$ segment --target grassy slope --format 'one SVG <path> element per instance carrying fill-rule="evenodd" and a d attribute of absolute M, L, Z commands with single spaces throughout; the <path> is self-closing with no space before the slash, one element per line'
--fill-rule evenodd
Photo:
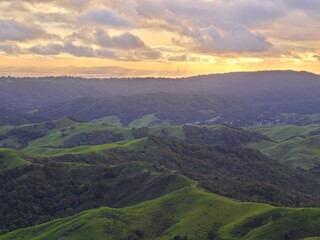
<path fill-rule="evenodd" d="M 138 119 L 132 121 L 129 125 L 130 128 L 134 128 L 134 127 L 136 128 L 147 127 L 154 121 L 158 120 L 158 119 L 155 114 L 148 114 L 150 115 L 146 115 Z"/>
<path fill-rule="evenodd" d="M 287 113 L 284 113 L 280 114 L 284 117 L 285 117 L 289 119 L 309 119 L 315 121 L 320 121 L 320 114 L 303 114 Z"/>
<path fill-rule="evenodd" d="M 15 128 L 22 129 L 30 129 L 33 131 L 41 132 L 46 134 L 46 136 L 48 136 L 55 133 L 60 132 L 60 130 L 67 128 L 72 125 L 76 124 L 76 122 L 68 118 L 65 118 L 54 121 L 53 121 L 55 128 L 51 130 L 47 129 L 46 130 L 45 123 L 31 124 L 27 124 L 18 126 Z M 7 145 L 15 147 L 19 148 L 20 144 L 15 136 L 10 136 L 0 141 L 0 147 L 4 144 L 9 144 Z M 5 135 L 11 130 L 15 127 L 12 126 L 2 126 L 4 127 L 0 127 L 0 136 L 4 136 Z M 44 141 L 40 140 L 34 140 L 40 142 L 43 144 Z M 53 139 L 55 138 L 51 136 L 47 139 Z M 43 140 L 48 140 L 45 138 L 43 138 Z"/>
<path fill-rule="evenodd" d="M 255 148 L 259 150 L 263 153 L 272 157 L 278 160 L 282 163 L 294 168 L 300 167 L 305 169 L 309 169 L 320 163 L 320 148 L 309 143 L 313 141 L 320 141 L 320 136 L 309 139 L 298 139 L 290 140 L 279 143 L 272 143 L 263 141 L 259 143 L 248 144 L 247 147 Z"/>
<path fill-rule="evenodd" d="M 0 170 L 12 168 L 23 165 L 29 164 L 29 162 L 20 157 L 16 151 L 9 149 L 0 148 Z"/>
<path fill-rule="evenodd" d="M 122 127 L 123 125 L 122 126 L 121 119 L 117 116 L 106 116 L 106 117 L 99 119 L 98 119 L 91 121 L 92 123 L 99 124 L 103 124 L 116 127 Z"/>
<path fill-rule="evenodd" d="M 31 128 L 36 131 L 46 131 L 46 136 L 29 142 L 29 146 L 23 150 L 25 153 L 34 155 L 55 156 L 66 154 L 75 154 L 88 153 L 102 151 L 121 146 L 128 145 L 130 141 L 134 140 L 130 128 L 111 126 L 103 124 L 91 123 L 79 123 L 67 118 L 54 121 L 55 128 L 49 131 L 45 128 L 45 124 L 22 125 L 18 128 Z M 320 152 L 317 145 L 318 141 L 316 136 L 303 139 L 298 137 L 294 138 L 294 136 L 308 136 L 310 132 L 320 128 L 316 125 L 302 127 L 294 126 L 265 126 L 250 128 L 248 129 L 259 132 L 268 136 L 272 139 L 277 141 L 288 139 L 280 143 L 275 143 L 264 141 L 247 145 L 250 147 L 256 148 L 264 153 L 273 157 L 290 166 L 295 167 L 299 166 L 308 169 L 312 167 L 320 161 Z M 63 149 L 59 148 L 63 143 L 64 140 L 77 134 L 92 131 L 110 131 L 122 134 L 126 138 L 124 142 L 94 146 L 85 146 L 69 149 Z M 161 136 L 167 135 L 184 140 L 185 136 L 182 126 L 154 126 L 149 128 L 150 135 Z M 16 137 L 12 136 L 3 140 L 0 144 L 6 143 L 12 146 L 19 146 Z M 143 125 L 150 122 L 155 116 L 148 115 L 143 118 L 136 121 L 136 126 Z M 0 128 L 0 132 L 3 134 L 11 129 L 9 126 Z M 209 126 L 210 129 L 218 130 L 223 126 Z M 108 117 L 113 121 L 117 122 L 116 117 Z M 134 146 L 135 141 L 130 145 Z"/>
<path fill-rule="evenodd" d="M 54 129 L 56 130 L 50 132 L 49 134 L 42 138 L 37 139 L 33 141 L 29 142 L 29 146 L 32 147 L 38 146 L 39 147 L 48 146 L 53 147 L 57 147 L 63 145 L 63 141 L 66 139 L 71 137 L 77 134 L 94 131 L 110 131 L 123 134 L 126 140 L 132 140 L 133 138 L 131 134 L 130 129 L 118 127 L 113 127 L 96 124 L 88 123 L 78 123 L 70 126 L 61 130 L 59 129 Z"/>
<path fill-rule="evenodd" d="M 33 147 L 31 146 L 22 151 L 30 155 L 51 156 L 62 156 L 66 154 L 84 154 L 97 153 L 108 150 L 121 147 L 123 148 L 136 149 L 142 147 L 142 145 L 146 143 L 146 138 L 141 138 L 143 139 L 139 139 L 130 141 L 124 141 L 115 143 L 107 144 L 92 146 L 82 146 L 71 148 L 61 148 L 39 147 Z"/>
<path fill-rule="evenodd" d="M 300 127 L 301 126 L 287 125 L 270 125 L 266 126 L 252 127 L 246 129 L 258 132 L 267 136 L 271 139 L 277 141 L 282 141 L 299 135 L 306 136 L 311 132 L 315 130 L 320 128 L 320 126 L 318 125 L 312 125 Z"/>
<path fill-rule="evenodd" d="M 77 134 L 82 133 L 94 131 L 111 131 L 117 133 L 119 133 L 123 135 L 126 141 L 134 140 L 130 128 L 120 127 L 107 126 L 98 124 L 88 123 L 77 123 L 69 126 L 63 129 L 63 132 L 59 131 L 62 129 L 56 129 L 52 131 L 47 135 L 45 137 L 34 140 L 29 143 L 29 147 L 26 148 L 27 153 L 31 148 L 33 149 L 36 147 L 57 147 L 62 145 L 64 140 L 68 138 Z M 155 126 L 150 128 L 150 134 L 157 136 L 163 136 L 162 129 L 165 129 L 168 134 L 179 139 L 183 139 L 185 138 L 182 126 Z"/>
<path fill-rule="evenodd" d="M 68 118 L 65 118 L 54 121 L 55 128 L 49 130 L 45 128 L 45 123 L 18 126 L 18 128 L 28 128 L 34 131 L 45 133 L 44 137 L 30 141 L 24 151 L 31 154 L 40 154 L 48 155 L 45 153 L 49 152 L 49 155 L 72 151 L 74 150 L 56 149 L 63 145 L 63 141 L 77 134 L 95 131 L 111 131 L 120 134 L 124 136 L 125 141 L 132 141 L 134 138 L 131 132 L 131 128 L 128 128 L 119 126 L 112 126 L 107 124 L 103 124 L 99 122 L 83 123 L 76 122 Z M 156 136 L 171 136 L 183 140 L 185 139 L 184 131 L 182 126 L 161 126 L 158 125 L 149 127 L 149 134 Z M 155 116 L 148 115 L 135 121 L 134 127 L 139 127 L 150 124 L 150 122 Z M 9 144 L 11 146 L 19 147 L 18 139 L 14 136 L 10 136 L 0 142 L 0 146 L 5 143 Z M 112 116 L 101 119 L 101 121 L 109 120 L 115 122 L 115 125 L 117 125 L 118 118 L 116 116 Z M 13 128 L 9 126 L 0 127 L 0 131 L 3 135 L 11 129 Z M 210 129 L 218 129 L 222 126 L 209 126 Z M 102 151 L 107 146 L 105 145 L 101 147 Z M 110 147 L 113 147 L 112 143 Z"/>
<path fill-rule="evenodd" d="M 315 237 L 320 227 L 320 209 L 299 209 L 277 208 L 268 205 L 251 203 L 243 203 L 220 197 L 213 194 L 207 193 L 192 187 L 187 187 L 159 198 L 131 207 L 119 209 L 105 208 L 107 207 L 86 211 L 71 217 L 57 220 L 41 225 L 34 227 L 15 231 L 6 235 L 0 236 L 0 240 L 7 240 L 12 239 L 19 240 L 44 240 L 65 239 L 76 240 L 94 239 L 98 240 L 103 239 L 120 239 L 126 236 L 134 230 L 139 229 L 145 233 L 145 239 L 152 239 L 167 240 L 172 238 L 177 235 L 187 236 L 191 239 L 207 239 L 208 232 L 218 226 L 217 234 L 223 239 L 244 239 L 248 240 L 252 239 L 266 239 L 270 240 L 275 239 L 281 239 L 292 230 L 296 230 L 302 228 L 310 232 L 305 237 Z M 250 228 L 248 234 L 234 235 L 233 231 L 238 226 L 242 226 L 249 218 L 258 216 L 264 217 L 266 221 L 263 226 Z M 276 212 L 280 216 L 276 219 L 271 218 Z"/>
<path fill-rule="evenodd" d="M 0 135 L 4 135 L 10 130 L 14 127 L 8 125 L 6 126 L 1 126 L 0 129 Z"/>
<path fill-rule="evenodd" d="M 162 130 L 163 131 L 165 131 L 169 135 L 173 137 L 175 137 L 184 141 L 185 137 L 184 131 L 182 126 L 153 126 L 155 127 L 150 127 L 150 134 L 156 136 L 163 136 Z"/>
<path fill-rule="evenodd" d="M 112 127 L 88 123 L 78 123 L 70 126 L 63 132 L 65 135 L 64 137 L 60 131 L 52 131 L 51 133 L 44 137 L 30 142 L 28 147 L 23 150 L 24 153 L 32 155 L 51 156 L 60 156 L 66 154 L 80 154 L 97 153 L 102 151 L 109 150 L 115 148 L 123 147 L 128 148 L 132 150 L 141 149 L 146 143 L 147 145 L 146 139 L 134 139 L 131 133 L 131 129 L 122 127 Z M 89 132 L 95 130 L 106 130 L 115 132 L 123 134 L 126 140 L 119 142 L 107 144 L 92 146 L 82 146 L 71 148 L 57 148 L 53 147 L 62 145 L 64 139 L 73 135 L 84 132 Z M 182 126 L 155 126 L 150 128 L 150 135 L 157 136 L 162 136 L 167 135 L 183 140 L 185 139 L 184 131 Z M 215 130 L 219 130 L 222 126 L 212 126 L 208 127 Z M 164 129 L 165 133 L 162 133 Z"/>
<path fill-rule="evenodd" d="M 319 147 L 320 141 L 320 135 L 310 136 L 308 135 L 313 131 L 319 129 L 320 127 L 319 125 L 313 125 L 300 127 L 298 126 L 288 126 L 264 126 L 260 127 L 250 128 L 250 130 L 254 130 L 266 135 L 272 139 L 280 142 L 272 142 L 262 141 L 258 143 L 251 143 L 246 146 L 251 147 L 258 149 L 263 153 L 270 156 L 291 167 L 301 167 L 305 169 L 309 169 L 320 163 L 320 151 Z"/>
<path fill-rule="evenodd" d="M 74 123 L 63 127 L 63 124 L 49 132 L 45 137 L 34 140 L 29 142 L 29 146 L 23 150 L 25 153 L 35 155 L 57 155 L 77 153 L 85 153 L 101 151 L 106 150 L 117 147 L 127 147 L 135 144 L 140 141 L 135 141 L 130 128 L 120 127 L 105 126 L 105 125 L 90 123 Z M 63 144 L 64 139 L 66 139 L 77 134 L 86 132 L 95 131 L 105 131 L 105 130 L 114 132 L 119 133 L 123 135 L 126 141 L 117 143 L 107 144 L 96 146 L 83 146 L 70 149 L 60 148 L 56 148 Z M 171 136 L 176 137 L 180 139 L 185 139 L 184 134 L 182 126 L 155 126 L 150 128 L 150 134 L 157 136 L 163 136 L 162 129 L 165 129 L 167 133 Z"/>

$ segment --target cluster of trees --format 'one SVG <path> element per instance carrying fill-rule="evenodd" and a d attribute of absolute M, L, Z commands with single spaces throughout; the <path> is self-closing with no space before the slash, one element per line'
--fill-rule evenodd
<path fill-rule="evenodd" d="M 35 164 L 15 168 L 0 172 L 0 234 L 5 232 L 38 224 L 49 221 L 53 219 L 71 215 L 84 210 L 94 208 L 101 206 L 126 206 L 154 198 L 159 197 L 165 190 L 168 185 L 175 181 L 177 176 L 171 175 L 167 175 L 157 176 L 134 167 L 126 166 L 108 167 L 99 165 L 91 166 L 85 166 L 69 165 L 53 163 L 49 162 L 41 165 Z"/>
<path fill-rule="evenodd" d="M 8 108 L 8 106 L 6 104 L 5 107 L 3 107 L 1 105 L 5 105 L 3 104 L 1 104 L 2 100 L 0 100 L 1 102 L 0 101 L 0 126 L 8 125 L 12 125 L 14 126 L 31 123 L 38 123 L 44 121 L 46 121 L 46 119 L 42 117 L 36 116 L 26 113 L 20 112 L 13 108 Z"/>
<path fill-rule="evenodd" d="M 47 121 L 49 122 L 45 122 L 43 127 L 40 125 L 34 125 L 26 127 L 15 127 L 2 136 L 0 136 L 0 140 L 7 139 L 5 138 L 11 137 L 15 137 L 20 145 L 20 148 L 24 148 L 28 146 L 29 141 L 44 137 L 48 131 L 49 131 L 55 128 L 55 124 L 51 121 Z M 6 147 L 12 147 L 10 146 L 3 146 Z"/>
<path fill-rule="evenodd" d="M 319 167 L 308 172 L 291 170 L 283 166 L 276 161 L 267 157 L 256 150 L 238 147 L 243 142 L 261 139 L 261 135 L 252 134 L 239 129 L 227 127 L 218 129 L 224 133 L 218 134 L 212 134 L 210 129 L 188 126 L 184 126 L 187 142 L 161 137 L 149 136 L 144 147 L 134 151 L 124 148 L 118 148 L 97 154 L 81 155 L 68 155 L 47 159 L 42 158 L 32 159 L 33 164 L 6 170 L 0 172 L 0 211 L 0 232 L 2 233 L 24 227 L 30 226 L 51 220 L 58 217 L 68 216 L 83 210 L 104 205 L 111 206 L 126 206 L 157 197 L 165 192 L 167 186 L 176 180 L 177 175 L 167 174 L 173 170 L 182 175 L 195 180 L 203 187 L 212 192 L 225 196 L 246 201 L 266 202 L 276 205 L 300 207 L 305 206 L 319 206 L 320 198 L 320 192 Z M 87 135 L 78 135 L 74 140 L 78 144 L 88 143 L 105 139 L 113 139 L 122 137 L 110 132 L 92 132 Z M 245 225 L 241 226 L 235 234 L 241 235 L 253 226 L 265 223 L 263 219 L 250 219 Z M 130 163 L 135 165 L 138 160 L 160 175 L 151 174 L 136 166 L 130 167 Z M 149 130 L 146 128 L 132 130 L 135 137 L 148 136 Z M 22 139 L 30 139 L 38 135 L 33 133 L 31 138 L 25 131 L 14 133 Z M 130 234 L 127 239 L 139 239 L 139 232 Z M 92 165 L 65 164 L 62 162 L 87 163 Z M 125 164 L 114 167 L 107 166 L 121 163 Z M 214 231 L 211 231 L 210 239 L 214 239 Z M 48 123 L 45 128 L 53 128 L 52 124 Z"/>
<path fill-rule="evenodd" d="M 267 137 L 259 133 L 255 132 L 246 131 L 242 129 L 229 126 L 224 126 L 220 128 L 216 129 L 212 129 L 205 127 L 197 127 L 185 125 L 183 128 L 186 138 L 186 142 L 194 144 L 221 144 L 233 146 L 238 146 L 252 142 L 263 140 L 269 140 Z"/>
<path fill-rule="evenodd" d="M 166 169 L 174 170 L 186 176 L 199 182 L 201 186 L 212 192 L 239 200 L 271 203 L 275 205 L 299 207 L 315 206 L 319 206 L 320 194 L 320 182 L 317 177 L 320 171 L 315 168 L 307 172 L 306 171 L 289 169 L 276 161 L 262 154 L 257 150 L 234 146 L 211 144 L 202 144 L 209 142 L 227 143 L 235 145 L 239 144 L 238 140 L 233 141 L 234 130 L 236 134 L 244 134 L 244 140 L 246 141 L 247 135 L 239 130 L 233 129 L 226 131 L 231 131 L 231 136 L 219 139 L 206 139 L 206 134 L 202 134 L 202 130 L 206 133 L 208 129 L 190 127 L 186 127 L 185 130 L 197 133 L 195 134 L 187 134 L 187 141 L 196 142 L 192 144 L 181 141 L 168 138 L 150 136 L 148 141 L 142 149 L 133 151 L 123 148 L 112 149 L 102 153 L 89 155 L 69 155 L 54 158 L 54 161 L 61 162 L 65 161 L 86 163 L 93 164 L 116 164 L 130 162 L 141 161 L 148 165 L 154 170 L 161 173 Z M 37 159 L 38 163 L 43 160 Z M 253 135 L 254 138 L 258 136 Z"/>
<path fill-rule="evenodd" d="M 182 142 L 166 138 L 149 136 L 149 142 L 140 152 L 123 149 L 109 150 L 106 154 L 106 159 L 119 162 L 128 161 L 143 161 L 155 170 L 160 172 L 164 169 L 171 169 L 199 182 L 200 185 L 212 192 L 221 195 L 245 201 L 265 202 L 280 206 L 290 206 L 294 207 L 313 206 L 319 206 L 320 194 L 320 182 L 316 176 L 310 172 L 297 171 L 289 169 L 272 159 L 253 149 L 220 145 L 187 144 Z"/>
<path fill-rule="evenodd" d="M 219 124 L 227 122 L 237 125 L 252 125 L 261 118 L 257 111 L 245 103 L 232 99 L 211 94 L 193 94 L 181 93 L 175 94 L 158 93 L 154 94 L 147 94 L 131 96 L 117 96 L 105 98 L 82 98 L 57 104 L 41 109 L 37 114 L 53 119 L 69 116 L 75 116 L 82 119 L 89 120 L 97 119 L 106 116 L 117 115 L 126 126 L 132 121 L 148 114 L 155 113 L 160 120 L 170 120 L 175 124 L 181 124 L 197 122 L 204 122 L 219 116 L 214 123 Z"/>
<path fill-rule="evenodd" d="M 150 136 L 149 129 L 148 127 L 143 127 L 141 128 L 133 128 L 131 131 L 132 134 L 135 139 L 144 138 L 144 137 L 148 137 Z"/>
<path fill-rule="evenodd" d="M 64 140 L 63 147 L 68 148 L 84 145 L 98 145 L 122 141 L 125 139 L 123 135 L 119 133 L 117 133 L 110 131 L 93 131 L 89 132 L 86 132 L 78 134 Z"/>
<path fill-rule="evenodd" d="M 132 205 L 161 196 L 167 191 L 168 186 L 179 180 L 179 175 L 164 172 L 160 175 L 156 175 L 149 172 L 135 163 L 130 163 L 116 166 L 98 165 L 84 165 L 56 163 L 54 158 L 51 162 L 46 160 L 40 164 L 36 163 L 11 169 L 0 171 L 0 234 L 17 229 L 31 226 L 49 221 L 54 219 L 72 215 L 81 211 L 102 206 L 121 207 Z M 181 187 L 186 186 L 180 183 L 171 188 L 171 192 Z M 136 235 L 142 234 L 137 231 Z"/>

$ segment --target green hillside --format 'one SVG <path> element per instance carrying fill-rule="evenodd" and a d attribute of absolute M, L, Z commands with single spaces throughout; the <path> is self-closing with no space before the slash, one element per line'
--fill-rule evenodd
<path fill-rule="evenodd" d="M 282 163 L 293 168 L 300 167 L 304 169 L 309 169 L 315 166 L 320 163 L 320 151 L 318 143 L 320 142 L 320 135 L 315 136 L 303 139 L 304 138 L 297 138 L 278 143 L 263 142 L 250 144 L 246 146 L 255 148 L 259 150 L 263 153 L 277 159 Z"/>
<path fill-rule="evenodd" d="M 318 125 L 299 126 L 291 125 L 270 125 L 266 126 L 262 126 L 246 128 L 249 130 L 255 131 L 265 135 L 275 141 L 282 141 L 291 138 L 299 136 L 308 136 L 311 132 L 320 128 L 320 126 Z"/>
<path fill-rule="evenodd" d="M 320 163 L 320 151 L 319 147 L 320 141 L 320 136 L 319 125 L 312 125 L 303 127 L 295 126 L 269 126 L 250 128 L 253 130 L 266 135 L 275 141 L 274 142 L 266 141 L 262 141 L 249 144 L 246 146 L 258 149 L 263 153 L 272 157 L 278 160 L 282 163 L 293 168 L 302 167 L 300 168 L 309 169 L 315 166 Z"/>
<path fill-rule="evenodd" d="M 259 239 L 263 240 L 298 239 L 309 237 L 315 237 L 320 235 L 320 209 L 301 209 L 275 208 L 268 205 L 249 203 L 241 203 L 204 192 L 193 187 L 187 187 L 159 198 L 131 207 L 116 209 L 104 207 L 83 212 L 74 216 L 57 220 L 31 228 L 19 230 L 0 236 L 1 240 L 17 239 L 22 240 L 49 240 L 64 239 L 68 240 L 107 239 L 157 239 L 161 240 L 176 239 L 180 236 L 186 239 L 202 240 L 207 239 L 237 239 L 254 240 Z"/>
<path fill-rule="evenodd" d="M 148 114 L 150 115 L 146 115 L 138 119 L 132 121 L 129 125 L 130 128 L 134 128 L 133 127 L 137 128 L 146 127 L 151 126 L 149 125 L 153 123 L 152 122 L 159 120 L 158 119 L 155 114 Z"/>
<path fill-rule="evenodd" d="M 122 127 L 121 119 L 117 116 L 107 116 L 105 117 L 91 121 L 92 122 L 98 124 L 102 124 L 110 126 L 121 127 Z"/>
<path fill-rule="evenodd" d="M 15 167 L 29 164 L 29 162 L 20 157 L 18 153 L 15 151 L 10 149 L 6 149 L 0 148 L 0 171 L 6 169 L 15 168 Z"/>
<path fill-rule="evenodd" d="M 135 240 L 144 239 L 175 240 L 272 239 L 300 239 L 320 236 L 320 209 L 273 207 L 278 206 L 300 207 L 318 206 L 320 195 L 318 175 L 317 171 L 301 172 L 283 166 L 311 168 L 320 162 L 320 139 L 319 126 L 315 125 L 302 127 L 292 126 L 268 126 L 243 129 L 225 125 L 209 126 L 180 125 L 162 126 L 160 122 L 152 126 L 157 121 L 155 115 L 148 115 L 134 121 L 130 127 L 123 127 L 117 117 L 108 117 L 92 122 L 86 122 L 72 118 L 66 118 L 42 123 L 17 126 L 5 126 L 0 128 L 1 143 L 18 149 L 0 148 L 0 184 L 0 201 L 4 204 L 0 205 L 0 239 L 34 239 L 38 240 L 45 239 L 104 239 Z"/>
<path fill-rule="evenodd" d="M 131 206 L 147 200 L 154 199 L 192 184 L 190 180 L 183 176 L 170 171 L 162 171 L 160 174 L 150 170 L 147 165 L 139 162 L 133 162 L 114 165 L 94 165 L 75 163 L 59 163 L 49 162 L 51 163 L 31 164 L 7 170 L 0 171 L 0 214 L 1 218 L 0 225 L 0 235 L 9 231 L 32 226 L 50 221 L 58 218 L 70 216 L 86 210 L 103 206 L 118 207 Z"/>
<path fill-rule="evenodd" d="M 109 150 L 122 147 L 120 148 L 136 149 L 140 147 L 145 141 L 144 137 L 143 139 L 139 139 L 130 141 L 124 141 L 115 143 L 99 145 L 95 146 L 82 146 L 71 148 L 61 148 L 39 147 L 35 147 L 31 146 L 25 149 L 23 152 L 28 154 L 31 155 L 38 155 L 43 157 L 46 156 L 62 156 L 68 154 L 72 154 L 76 155 L 83 154 L 91 154 L 98 153 Z"/>

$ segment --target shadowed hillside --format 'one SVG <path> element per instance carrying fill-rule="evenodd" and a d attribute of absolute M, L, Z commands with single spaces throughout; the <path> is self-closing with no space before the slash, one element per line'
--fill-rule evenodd
<path fill-rule="evenodd" d="M 23 240 L 36 239 L 42 240 L 69 239 L 85 240 L 89 238 L 99 239 L 122 239 L 126 240 L 133 239 L 148 239 L 166 240 L 184 239 L 188 240 L 215 239 L 269 240 L 301 239 L 320 235 L 320 224 L 318 220 L 320 216 L 320 209 L 297 209 L 275 208 L 268 205 L 237 202 L 198 190 L 191 187 L 187 187 L 152 201 L 143 203 L 132 207 L 119 209 L 101 208 L 87 211 L 68 218 L 61 219 L 31 228 L 20 230 L 1 236 L 0 240 L 19 239 Z"/>

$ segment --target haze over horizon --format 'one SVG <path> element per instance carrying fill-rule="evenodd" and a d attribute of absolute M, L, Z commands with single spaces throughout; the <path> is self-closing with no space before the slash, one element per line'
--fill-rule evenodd
<path fill-rule="evenodd" d="M 295 0 L 267 1 L 249 0 L 231 1 L 209 0 L 180 0 L 176 1 L 164 0 L 63 0 L 59 1 L 49 0 L 10 0 L 0 0 L 0 75 L 26 76 L 69 75 L 113 77 L 132 76 L 189 76 L 214 73 L 269 70 L 293 70 L 320 73 L 320 16 L 319 18 L 320 2 L 316 0 L 299 1 Z"/>

